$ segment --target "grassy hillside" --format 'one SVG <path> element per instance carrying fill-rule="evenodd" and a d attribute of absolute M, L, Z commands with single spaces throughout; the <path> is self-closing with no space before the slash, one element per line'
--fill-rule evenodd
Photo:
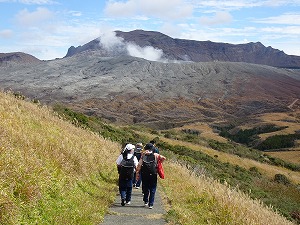
<path fill-rule="evenodd" d="M 0 93 L 0 175 L 0 224 L 96 224 L 100 222 L 108 206 L 114 201 L 116 190 L 116 180 L 115 159 L 119 153 L 120 146 L 89 131 L 76 127 L 70 123 L 59 119 L 50 109 L 28 102 L 22 101 L 6 94 Z"/>
<path fill-rule="evenodd" d="M 115 195 L 118 191 L 116 183 L 117 177 L 115 162 L 121 147 L 119 143 L 128 141 L 135 142 L 140 141 L 144 143 L 149 140 L 149 136 L 138 133 L 127 127 L 114 127 L 104 123 L 98 118 L 94 118 L 73 112 L 63 108 L 57 110 L 73 123 L 61 119 L 49 109 L 36 104 L 18 99 L 8 94 L 0 93 L 0 141 L 1 145 L 0 158 L 0 224 L 100 224 L 107 209 L 114 201 Z M 165 165 L 166 179 L 160 181 L 168 207 L 166 217 L 170 224 L 277 224 L 283 225 L 292 223 L 261 201 L 255 200 L 248 195 L 241 192 L 236 185 L 228 186 L 226 180 L 228 178 L 228 184 L 233 181 L 239 182 L 243 185 L 250 185 L 247 181 L 261 177 L 257 171 L 247 171 L 228 163 L 223 163 L 216 158 L 200 154 L 200 151 L 165 143 L 161 141 L 162 151 L 168 158 Z M 288 194 L 291 187 L 281 184 L 277 185 Z M 275 193 L 260 192 L 261 194 L 270 195 Z M 220 170 L 223 177 L 222 181 L 219 176 Z M 269 183 L 268 189 L 274 184 Z M 254 188 L 255 191 L 263 190 Z M 281 201 L 287 200 L 282 197 Z"/>
<path fill-rule="evenodd" d="M 177 163 L 165 162 L 165 168 L 167 176 L 165 180 L 161 182 L 164 190 L 167 196 L 166 201 L 170 204 L 171 208 L 168 212 L 167 217 L 174 224 L 189 224 L 193 225 L 208 224 L 222 224 L 249 225 L 255 224 L 281 225 L 294 224 L 288 220 L 276 213 L 272 207 L 267 207 L 260 201 L 256 200 L 252 200 L 249 196 L 238 190 L 230 187 L 215 180 L 206 177 L 202 175 L 199 176 L 199 171 L 192 172 L 184 166 Z"/>

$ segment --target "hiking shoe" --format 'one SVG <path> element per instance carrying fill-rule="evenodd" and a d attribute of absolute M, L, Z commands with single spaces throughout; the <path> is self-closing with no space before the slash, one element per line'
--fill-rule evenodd
<path fill-rule="evenodd" d="M 124 206 L 125 206 L 125 200 L 123 198 L 121 201 L 121 205 Z"/>
<path fill-rule="evenodd" d="M 125 203 L 128 205 L 130 205 L 132 203 L 129 201 Z"/>
<path fill-rule="evenodd" d="M 149 206 L 149 209 L 152 209 L 153 207 L 154 206 Z"/>

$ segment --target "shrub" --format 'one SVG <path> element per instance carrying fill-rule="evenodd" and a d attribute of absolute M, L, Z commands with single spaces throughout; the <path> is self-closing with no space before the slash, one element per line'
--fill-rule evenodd
<path fill-rule="evenodd" d="M 298 209 L 297 211 L 293 211 L 291 214 L 291 217 L 297 221 L 299 224 L 300 222 L 300 212 Z"/>
<path fill-rule="evenodd" d="M 282 174 L 276 174 L 274 178 L 274 179 L 276 182 L 281 183 L 285 185 L 291 184 L 290 183 L 290 182 L 286 176 Z"/>

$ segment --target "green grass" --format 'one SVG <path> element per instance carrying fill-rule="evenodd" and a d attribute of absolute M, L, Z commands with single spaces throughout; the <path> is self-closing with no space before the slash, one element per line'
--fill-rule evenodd
<path fill-rule="evenodd" d="M 119 153 L 120 145 L 105 139 L 87 129 L 78 128 L 66 121 L 59 119 L 51 110 L 46 107 L 21 100 L 0 92 L 0 172 L 1 176 L 0 183 L 0 224 L 92 224 L 97 224 L 101 222 L 110 204 L 114 201 L 117 190 L 117 172 L 115 166 L 115 160 Z"/>

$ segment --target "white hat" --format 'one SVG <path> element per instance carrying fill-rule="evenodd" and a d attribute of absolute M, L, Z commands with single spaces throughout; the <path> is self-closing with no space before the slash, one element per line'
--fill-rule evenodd
<path fill-rule="evenodd" d="M 135 145 L 131 144 L 127 144 L 124 149 L 123 152 L 133 150 L 131 149 L 135 149 Z"/>

